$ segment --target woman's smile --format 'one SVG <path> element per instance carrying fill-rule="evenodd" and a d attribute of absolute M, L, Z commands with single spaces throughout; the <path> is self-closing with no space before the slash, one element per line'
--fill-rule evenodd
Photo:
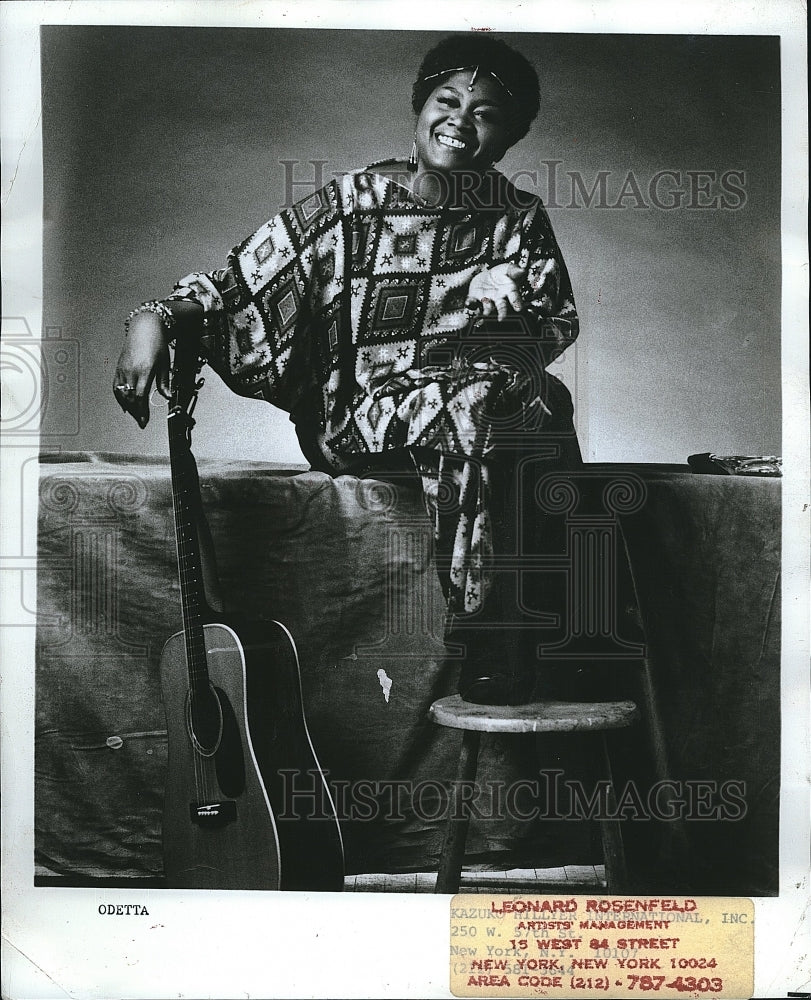
<path fill-rule="evenodd" d="M 441 133 L 437 133 L 436 136 L 437 140 L 441 145 L 456 149 L 466 149 L 468 144 L 458 138 Z"/>
<path fill-rule="evenodd" d="M 418 117 L 415 139 L 417 148 L 418 174 L 436 170 L 444 172 L 468 168 L 483 172 L 502 156 L 508 144 L 508 132 L 503 90 L 493 78 L 483 75 L 471 83 L 472 71 L 459 71 L 447 77 L 428 97 Z"/>

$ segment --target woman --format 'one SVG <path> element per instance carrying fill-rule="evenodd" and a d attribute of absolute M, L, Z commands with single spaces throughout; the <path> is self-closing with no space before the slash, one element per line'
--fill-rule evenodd
<path fill-rule="evenodd" d="M 417 119 L 410 160 L 389 161 L 345 175 L 273 218 L 232 251 L 224 269 L 184 277 L 165 300 L 146 303 L 129 314 L 128 333 L 117 367 L 114 392 L 123 409 L 145 427 L 151 385 L 167 394 L 168 340 L 201 332 L 204 356 L 235 392 L 264 399 L 290 412 L 304 454 L 314 468 L 334 474 L 410 475 L 420 484 L 434 525 L 437 562 L 448 606 L 447 641 L 469 647 L 459 682 L 462 696 L 476 702 L 511 703 L 526 700 L 532 688 L 534 656 L 510 629 L 506 645 L 498 627 L 509 613 L 508 587 L 494 577 L 491 555 L 514 548 L 522 469 L 543 444 L 552 459 L 579 461 L 567 392 L 544 368 L 576 338 L 578 325 L 567 272 L 541 200 L 514 187 L 493 165 L 527 132 L 539 109 L 539 79 L 526 59 L 499 40 L 476 34 L 443 39 L 422 61 L 411 99 Z"/>

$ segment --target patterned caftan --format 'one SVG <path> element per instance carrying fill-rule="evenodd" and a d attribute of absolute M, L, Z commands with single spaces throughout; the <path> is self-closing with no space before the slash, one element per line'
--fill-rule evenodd
<path fill-rule="evenodd" d="M 171 295 L 201 303 L 205 317 L 204 351 L 210 364 L 238 394 L 265 399 L 290 413 L 304 453 L 314 468 L 337 474 L 362 469 L 367 458 L 407 455 L 420 477 L 428 510 L 433 519 L 438 567 L 450 610 L 461 614 L 480 611 L 490 588 L 492 460 L 544 440 L 550 427 L 571 426 L 570 402 L 560 383 L 546 374 L 545 366 L 577 337 L 578 323 L 567 271 L 541 199 L 517 189 L 495 170 L 487 175 L 486 193 L 468 210 L 424 206 L 392 178 L 371 168 L 344 175 L 272 218 L 231 252 L 223 269 L 186 276 Z M 526 268 L 525 311 L 507 323 L 475 327 L 465 308 L 471 278 L 483 268 L 510 261 Z"/>

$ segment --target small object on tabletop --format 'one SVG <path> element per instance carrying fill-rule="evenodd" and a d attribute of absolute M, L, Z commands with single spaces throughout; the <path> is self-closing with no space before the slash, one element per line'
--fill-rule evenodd
<path fill-rule="evenodd" d="M 692 472 L 706 474 L 769 477 L 781 477 L 782 458 L 778 456 L 742 456 L 738 455 L 726 456 L 717 455 L 710 453 L 700 453 L 689 456 L 687 460 Z"/>

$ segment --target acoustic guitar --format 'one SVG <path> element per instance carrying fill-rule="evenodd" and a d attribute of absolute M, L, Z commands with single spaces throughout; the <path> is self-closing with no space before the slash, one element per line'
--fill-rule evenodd
<path fill-rule="evenodd" d="M 198 378 L 202 365 L 195 345 L 179 343 L 174 355 L 168 425 L 183 629 L 168 639 L 162 653 L 160 672 L 168 735 L 168 765 L 163 820 L 164 868 L 168 886 L 180 888 L 295 890 L 339 890 L 343 888 L 343 846 L 334 804 L 311 742 L 304 714 L 297 650 L 288 629 L 277 621 L 244 622 L 214 613 L 207 602 L 198 529 L 203 517 L 197 468 L 191 449 L 192 415 L 203 380 Z"/>

